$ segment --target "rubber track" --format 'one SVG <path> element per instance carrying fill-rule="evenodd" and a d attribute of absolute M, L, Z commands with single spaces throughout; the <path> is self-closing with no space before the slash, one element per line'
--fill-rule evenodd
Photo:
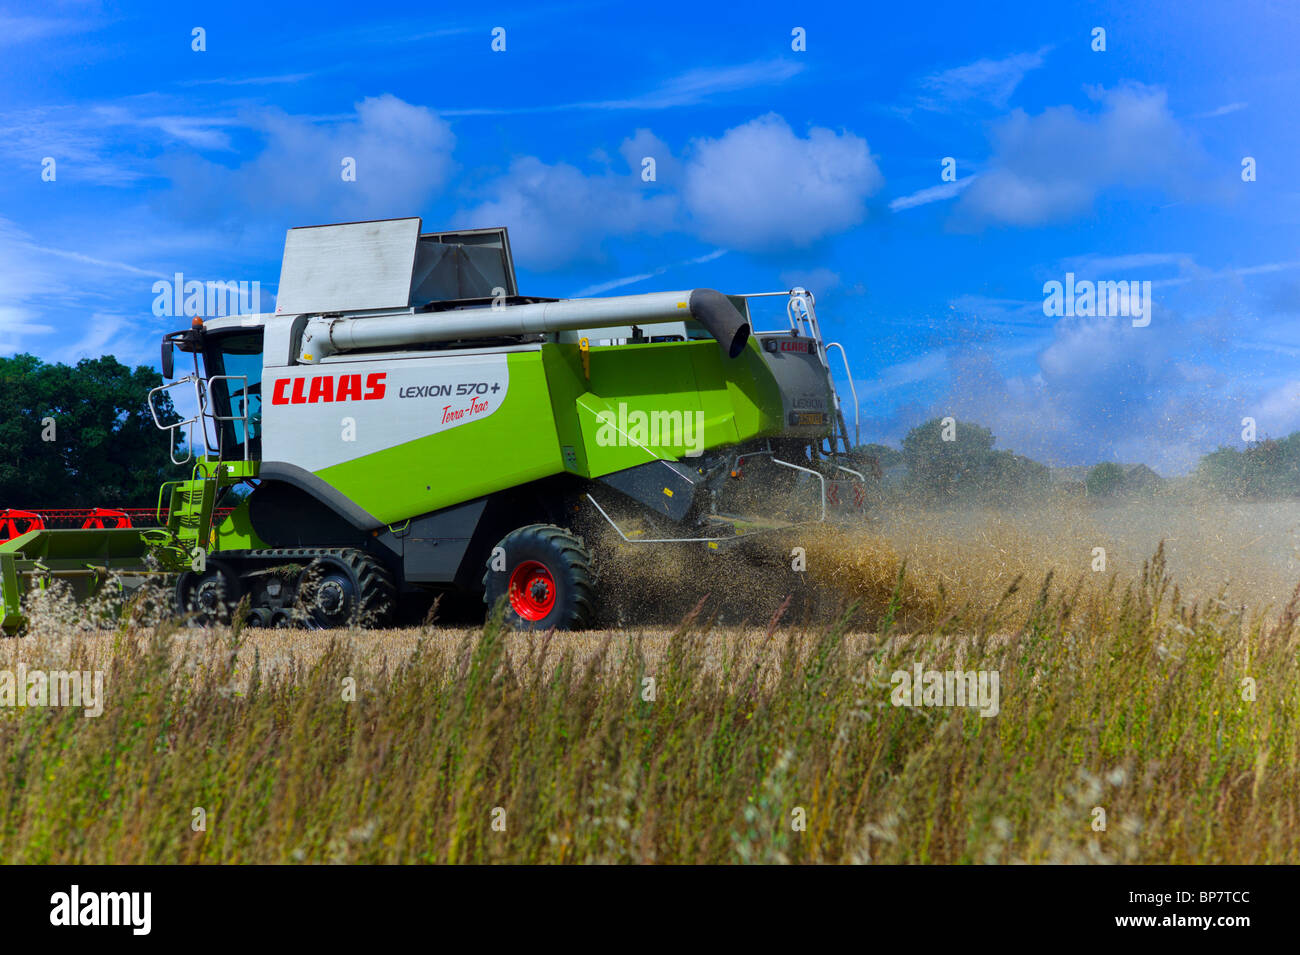
<path fill-rule="evenodd" d="M 359 594 L 357 617 L 367 629 L 382 629 L 391 621 L 396 605 L 396 586 L 388 570 L 381 562 L 362 551 L 352 548 L 275 548 L 271 549 L 220 552 L 220 558 L 228 563 L 251 561 L 274 563 L 283 560 L 303 564 L 304 573 L 316 559 L 327 556 L 339 558 L 350 570 L 357 581 Z M 238 574 L 241 579 L 247 575 L 249 569 L 244 569 Z"/>

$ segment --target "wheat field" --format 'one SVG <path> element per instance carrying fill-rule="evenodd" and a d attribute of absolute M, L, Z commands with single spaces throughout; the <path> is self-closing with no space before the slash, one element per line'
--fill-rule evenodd
<path fill-rule="evenodd" d="M 0 671 L 19 667 L 104 672 L 104 713 L 88 719 L 76 708 L 0 707 L 0 859 L 10 862 L 705 863 L 1300 862 L 1300 694 L 1294 538 L 1300 507 L 1243 505 L 1157 510 L 1149 504 L 1092 510 L 1072 505 L 1039 512 L 904 513 L 850 530 L 815 529 L 782 541 L 768 560 L 705 570 L 670 557 L 601 571 L 615 622 L 604 630 L 567 634 L 518 634 L 500 624 L 333 632 L 186 629 L 151 618 L 141 601 L 106 628 L 53 592 L 37 609 L 29 636 L 0 642 Z M 895 674 L 923 670 L 996 673 L 1000 699 L 994 716 L 970 706 L 896 705 Z M 785 562 L 794 546 L 805 549 L 806 571 L 792 571 Z M 1106 570 L 1094 570 L 1094 547 L 1106 548 Z"/>

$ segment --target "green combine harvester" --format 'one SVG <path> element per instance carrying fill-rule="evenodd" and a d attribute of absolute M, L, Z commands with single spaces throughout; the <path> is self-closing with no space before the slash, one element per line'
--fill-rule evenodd
<path fill-rule="evenodd" d="M 176 611 L 197 624 L 225 621 L 244 598 L 251 626 L 386 627 L 401 602 L 445 592 L 507 601 L 506 613 L 517 627 L 579 629 L 589 626 L 598 601 L 589 540 L 606 536 L 619 546 L 724 549 L 758 533 L 862 508 L 865 477 L 850 466 L 848 434 L 832 377 L 811 294 L 805 290 L 730 296 L 708 289 L 560 301 L 519 295 L 505 228 L 422 234 L 418 217 L 298 228 L 288 231 L 275 313 L 212 318 L 163 337 L 163 385 L 148 396 L 157 424 L 171 435 L 173 461 L 189 474 L 160 488 L 157 527 L 28 531 L 0 545 L 0 627 L 21 630 L 23 594 L 65 577 L 83 594 L 111 581 L 129 586 L 159 574 L 175 578 Z M 761 297 L 785 305 L 784 328 L 752 333 L 750 302 Z M 168 391 L 183 412 L 173 424 L 159 418 L 155 401 Z M 193 373 L 175 377 L 177 352 L 192 357 Z"/>

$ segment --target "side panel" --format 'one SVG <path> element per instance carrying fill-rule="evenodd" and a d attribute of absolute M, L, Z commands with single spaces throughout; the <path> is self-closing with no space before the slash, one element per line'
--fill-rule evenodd
<path fill-rule="evenodd" d="M 588 354 L 589 375 L 583 368 L 580 350 L 572 345 L 545 346 L 546 365 L 561 444 L 566 448 L 568 471 L 596 478 L 655 460 L 688 458 L 699 452 L 782 432 L 782 397 L 760 352 L 752 343 L 737 359 L 725 359 L 712 340 L 592 348 Z"/>
<path fill-rule="evenodd" d="M 421 222 L 419 218 L 396 219 L 292 228 L 287 232 L 275 313 L 285 315 L 310 312 L 328 312 L 355 309 L 400 308 L 408 305 Z"/>
<path fill-rule="evenodd" d="M 364 361 L 279 369 L 265 379 L 264 456 L 265 462 L 283 461 L 309 470 L 369 513 L 390 525 L 473 498 L 563 471 L 540 351 L 501 354 L 394 359 L 390 362 Z"/>

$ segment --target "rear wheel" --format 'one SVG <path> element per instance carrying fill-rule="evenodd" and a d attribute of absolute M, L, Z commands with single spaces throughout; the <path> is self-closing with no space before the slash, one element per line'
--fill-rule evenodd
<path fill-rule="evenodd" d="M 491 607 L 504 598 L 506 620 L 520 630 L 579 630 L 589 626 L 593 616 L 594 592 L 590 555 L 582 539 L 555 525 L 534 524 L 515 530 L 502 539 L 489 559 L 484 579 L 485 600 Z"/>
<path fill-rule="evenodd" d="M 321 556 L 304 570 L 299 587 L 299 601 L 307 628 L 320 630 L 352 626 L 360 626 L 373 629 L 384 627 L 390 622 L 394 608 L 396 588 L 388 571 L 379 561 L 359 550 L 345 550 L 338 553 Z M 273 625 L 281 626 L 281 621 L 273 618 Z"/>

